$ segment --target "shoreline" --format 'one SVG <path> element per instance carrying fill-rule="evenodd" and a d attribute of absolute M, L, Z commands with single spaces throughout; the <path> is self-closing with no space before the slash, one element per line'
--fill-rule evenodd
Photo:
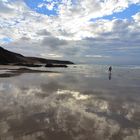
<path fill-rule="evenodd" d="M 10 68 L 0 68 L 0 72 L 1 70 L 5 72 L 4 73 L 0 73 L 0 78 L 5 78 L 9 77 L 18 76 L 25 73 L 59 73 L 61 72 L 51 71 L 45 70 L 47 71 L 43 70 L 35 70 L 23 67 L 19 67 L 17 68 L 12 68 L 14 69 Z"/>

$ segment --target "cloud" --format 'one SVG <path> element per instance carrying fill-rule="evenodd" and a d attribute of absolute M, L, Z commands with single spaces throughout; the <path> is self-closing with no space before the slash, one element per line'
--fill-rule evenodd
<path fill-rule="evenodd" d="M 48 4 L 42 3 L 38 5 L 38 8 L 43 8 L 44 7 L 48 9 L 49 10 L 53 10 L 55 5 L 55 3 L 53 2 Z"/>
<path fill-rule="evenodd" d="M 133 17 L 135 21 L 136 22 L 140 22 L 140 12 L 137 13 L 137 14 L 133 16 Z"/>
<path fill-rule="evenodd" d="M 45 29 L 43 29 L 38 31 L 37 30 L 37 35 L 42 36 L 50 36 L 52 34 Z"/>
<path fill-rule="evenodd" d="M 1 15 L 6 14 L 14 11 L 13 10 L 13 9 L 7 6 L 7 4 L 1 1 L 0 2 L 0 7 Z"/>
<path fill-rule="evenodd" d="M 49 36 L 51 37 L 45 37 L 42 42 L 43 47 L 44 46 L 48 46 L 52 48 L 52 49 L 56 49 L 57 47 L 67 45 L 67 41 L 63 40 L 61 40 L 58 38 L 53 37 Z"/>
<path fill-rule="evenodd" d="M 42 53 L 41 56 L 45 58 L 62 58 L 64 56 L 62 55 L 55 54 L 53 53 L 48 54 L 50 53 L 48 53 L 44 54 L 46 53 Z"/>
<path fill-rule="evenodd" d="M 4 38 L 9 38 L 14 42 L 9 42 L 9 44 L 5 44 L 5 47 L 9 48 L 12 46 L 11 50 L 17 51 L 25 54 L 30 55 L 36 54 L 36 55 L 53 57 L 57 56 L 66 57 L 70 57 L 74 59 L 74 57 L 81 57 L 81 61 L 83 56 L 110 56 L 112 51 L 114 55 L 121 52 L 123 54 L 134 54 L 135 50 L 138 49 L 139 43 L 140 32 L 139 31 L 140 23 L 139 25 L 140 13 L 134 14 L 131 20 L 125 19 L 118 19 L 106 20 L 101 18 L 97 19 L 96 18 L 122 11 L 130 5 L 140 3 L 140 0 L 119 1 L 121 0 L 92 1 L 94 0 L 83 1 L 81 0 L 73 2 L 70 0 L 64 0 L 56 2 L 57 8 L 58 15 L 50 16 L 38 13 L 31 9 L 26 4 L 23 0 L 5 1 L 4 0 L 0 2 L 0 12 L 1 16 L 0 23 L 0 36 L 1 40 Z M 39 3 L 43 6 L 46 1 L 43 3 Z M 96 19 L 96 20 L 92 21 L 89 19 Z M 50 1 L 51 5 L 54 2 Z M 3 45 L 3 42 L 0 43 Z"/>
<path fill-rule="evenodd" d="M 91 58 L 105 58 L 110 56 L 108 56 L 96 55 L 87 55 L 84 57 Z"/>
<path fill-rule="evenodd" d="M 103 139 L 107 140 L 111 137 L 114 138 L 117 136 L 125 139 L 129 138 L 134 139 L 138 139 L 139 135 L 138 131 L 139 125 L 137 122 L 139 121 L 139 109 L 138 107 L 139 103 L 137 97 L 140 94 L 131 87 L 127 87 L 131 90 L 130 91 L 122 95 L 125 89 L 121 88 L 117 88 L 118 92 L 113 88 L 103 89 L 104 86 L 108 87 L 108 84 L 104 78 L 101 79 L 97 78 L 98 72 L 94 75 L 94 71 L 96 71 L 96 65 L 95 70 L 88 68 L 90 69 L 81 68 L 83 72 L 84 76 L 61 74 L 48 73 L 43 75 L 37 74 L 30 76 L 26 75 L 5 81 L 4 78 L 0 84 L 0 114 L 5 115 L 1 117 L 1 121 L 4 123 L 1 123 L 0 131 L 1 137 L 6 134 L 11 137 L 17 132 L 17 126 L 18 126 L 20 134 L 17 139 L 28 136 L 31 140 L 36 138 L 35 131 L 43 129 L 43 132 L 52 132 L 54 137 L 56 131 L 58 135 L 58 127 L 61 134 L 69 134 L 69 130 L 71 130 L 71 139 L 79 139 L 84 140 L 89 138 L 94 139 Z M 119 84 L 122 84 L 122 82 L 129 83 L 128 79 L 122 78 L 117 80 L 119 80 Z M 43 138 L 48 138 L 48 133 L 42 133 Z M 90 70 L 90 78 L 85 77 Z M 91 78 L 95 79 L 94 85 L 91 81 Z M 25 130 L 30 133 L 25 136 Z M 31 121 L 34 127 L 30 127 L 30 123 Z M 98 73 L 102 72 L 101 67 Z M 14 125 L 16 120 L 18 123 Z M 132 96 L 131 91 L 134 91 Z M 133 77 L 136 78 L 137 74 Z M 19 118 L 20 115 L 23 118 Z M 112 83 L 113 86 L 117 86 L 115 85 Z"/>

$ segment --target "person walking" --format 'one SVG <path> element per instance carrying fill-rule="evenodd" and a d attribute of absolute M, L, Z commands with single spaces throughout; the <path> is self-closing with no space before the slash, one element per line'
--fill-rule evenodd
<path fill-rule="evenodd" d="M 109 71 L 109 75 L 108 76 L 109 80 L 111 80 L 111 75 L 112 67 L 110 66 L 108 70 Z"/>
<path fill-rule="evenodd" d="M 109 72 L 111 73 L 112 69 L 111 65 L 109 68 Z"/>

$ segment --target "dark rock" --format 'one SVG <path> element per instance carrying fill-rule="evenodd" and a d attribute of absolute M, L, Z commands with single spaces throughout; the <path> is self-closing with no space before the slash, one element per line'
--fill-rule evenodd
<path fill-rule="evenodd" d="M 46 67 L 62 67 L 67 68 L 69 66 L 62 64 L 53 64 L 49 63 L 44 66 Z"/>

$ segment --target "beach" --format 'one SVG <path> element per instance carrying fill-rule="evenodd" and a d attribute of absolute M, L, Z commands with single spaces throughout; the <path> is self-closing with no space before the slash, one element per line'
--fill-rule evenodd
<path fill-rule="evenodd" d="M 0 66 L 0 140 L 58 140 L 58 138 L 62 140 L 140 140 L 140 66 L 114 66 L 110 75 L 108 71 L 108 65 L 85 65 L 71 65 L 66 68 L 33 68 Z"/>

